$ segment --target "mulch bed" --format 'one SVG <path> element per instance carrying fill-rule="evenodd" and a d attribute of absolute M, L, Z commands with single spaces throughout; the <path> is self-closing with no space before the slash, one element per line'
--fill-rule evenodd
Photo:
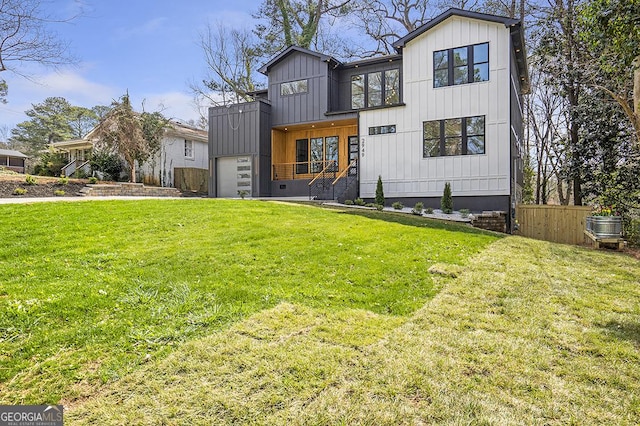
<path fill-rule="evenodd" d="M 50 197 L 61 196 L 62 194 L 56 196 L 55 191 L 64 191 L 64 196 L 77 196 L 77 192 L 86 185 L 87 181 L 82 179 L 70 179 L 66 185 L 60 183 L 60 179 L 56 178 L 35 176 L 36 182 L 35 186 L 26 184 L 26 175 L 11 175 L 0 175 L 0 198 L 19 198 Z M 15 188 L 22 188 L 28 192 L 23 195 L 14 195 Z"/>

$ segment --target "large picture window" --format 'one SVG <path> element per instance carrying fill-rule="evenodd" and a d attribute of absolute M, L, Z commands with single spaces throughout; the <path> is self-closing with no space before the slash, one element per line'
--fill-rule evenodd
<path fill-rule="evenodd" d="M 466 46 L 437 51 L 433 52 L 433 84 L 435 88 L 456 85 L 485 81 L 489 80 L 489 43 L 479 44 Z"/>
<path fill-rule="evenodd" d="M 331 163 L 333 166 L 330 170 L 338 170 L 339 148 L 339 136 L 330 136 L 328 137 L 318 137 L 307 139 L 300 139 L 296 140 L 296 174 L 318 173 Z"/>
<path fill-rule="evenodd" d="M 485 116 L 474 116 L 470 117 L 428 121 L 423 123 L 423 158 L 443 156 L 470 155 L 485 154 Z"/>
<path fill-rule="evenodd" d="M 358 109 L 400 104 L 400 73 L 398 68 L 389 70 L 373 72 L 366 74 L 353 75 L 351 78 L 351 109 Z"/>

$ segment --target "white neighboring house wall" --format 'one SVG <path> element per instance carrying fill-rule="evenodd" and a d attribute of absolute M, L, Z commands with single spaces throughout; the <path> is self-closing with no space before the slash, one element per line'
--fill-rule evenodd
<path fill-rule="evenodd" d="M 169 133 L 163 137 L 160 150 L 155 158 L 147 160 L 138 170 L 139 180 L 164 187 L 174 187 L 175 168 L 189 168 L 208 169 L 208 143 L 206 133 L 203 140 L 202 138 L 197 139 L 189 135 L 177 135 Z M 190 156 L 189 152 L 185 152 L 185 143 L 191 146 Z"/>
<path fill-rule="evenodd" d="M 374 198 L 378 175 L 382 176 L 386 197 L 442 197 L 445 182 L 450 182 L 454 196 L 490 196 L 510 194 L 510 60 L 511 49 L 509 29 L 504 24 L 454 16 L 437 25 L 404 45 L 402 87 L 405 106 L 360 112 L 359 131 L 361 136 L 360 195 L 364 198 Z M 485 154 L 448 156 L 423 158 L 423 123 L 427 121 L 478 116 L 485 116 Z M 433 88 L 433 51 L 472 45 L 489 42 L 489 81 Z M 369 126 L 396 125 L 396 134 L 369 135 Z"/>

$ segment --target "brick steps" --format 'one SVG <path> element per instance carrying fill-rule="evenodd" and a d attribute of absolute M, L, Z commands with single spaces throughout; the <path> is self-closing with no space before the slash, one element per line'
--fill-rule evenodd
<path fill-rule="evenodd" d="M 121 183 L 117 184 L 88 184 L 78 192 L 78 195 L 90 197 L 95 196 L 138 196 L 161 197 L 181 197 L 182 195 L 178 189 L 174 188 L 150 187 L 140 183 Z"/>

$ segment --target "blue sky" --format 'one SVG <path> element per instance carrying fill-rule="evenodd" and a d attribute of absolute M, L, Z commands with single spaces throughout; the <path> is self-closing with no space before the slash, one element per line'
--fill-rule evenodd
<path fill-rule="evenodd" d="M 97 105 L 108 105 L 128 90 L 136 109 L 140 110 L 144 99 L 146 111 L 159 110 L 163 104 L 165 116 L 187 120 L 198 118 L 188 87 L 189 82 L 204 76 L 205 66 L 203 56 L 197 44 L 198 33 L 208 23 L 222 22 L 232 28 L 251 27 L 254 23 L 251 14 L 257 10 L 261 2 L 257 0 L 185 0 L 181 1 L 169 0 L 54 0 L 50 3 L 58 16 L 70 16 L 82 3 L 85 14 L 71 23 L 54 25 L 60 37 L 70 42 L 70 51 L 79 61 L 79 65 L 54 70 L 37 67 L 25 69 L 35 82 L 5 71 L 1 76 L 9 85 L 8 105 L 0 105 L 0 131 L 4 127 L 11 129 L 18 123 L 29 118 L 23 113 L 34 103 L 40 103 L 48 96 L 62 96 L 74 105 L 89 107 Z"/>

